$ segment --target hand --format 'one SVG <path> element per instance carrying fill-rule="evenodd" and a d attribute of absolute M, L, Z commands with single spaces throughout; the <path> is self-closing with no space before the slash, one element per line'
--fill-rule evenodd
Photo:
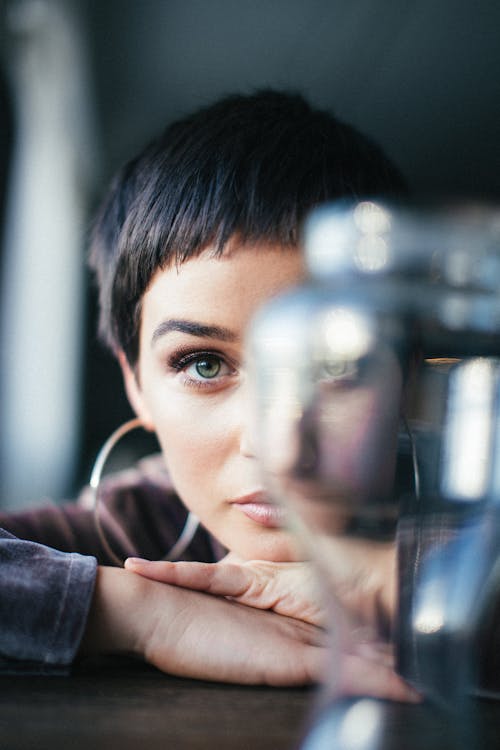
<path fill-rule="evenodd" d="M 148 561 L 130 557 L 125 563 L 126 568 L 149 579 L 196 591 L 228 598 L 243 605 L 264 610 L 272 610 L 278 614 L 321 627 L 326 626 L 326 618 L 321 597 L 317 589 L 317 574 L 310 563 L 277 563 L 265 561 L 246 561 L 231 554 L 218 563 Z"/>
<path fill-rule="evenodd" d="M 397 576 L 397 560 L 396 545 L 392 542 L 380 542 L 351 537 L 322 537 L 318 536 L 315 541 L 317 558 L 321 566 L 325 585 L 352 620 L 361 626 L 370 628 L 377 637 L 387 640 L 391 633 L 396 604 Z"/>
<path fill-rule="evenodd" d="M 310 563 L 274 563 L 263 561 L 242 561 L 232 555 L 215 564 L 183 562 L 174 563 L 161 561 L 153 562 L 130 558 L 125 564 L 128 569 L 154 580 L 212 594 L 218 597 L 230 597 L 232 601 L 249 608 L 248 613 L 254 608 L 267 610 L 272 609 L 276 614 L 301 620 L 311 625 L 320 626 L 326 623 L 325 611 L 315 585 L 316 574 Z M 404 701 L 418 701 L 421 697 L 394 672 L 392 652 L 389 644 L 382 644 L 371 636 L 366 638 L 366 629 L 352 631 L 347 625 L 341 611 L 336 623 L 338 648 L 341 654 L 339 661 L 328 668 L 338 670 L 336 685 L 341 694 L 366 695 Z M 328 661 L 323 651 L 323 658 Z"/>
<path fill-rule="evenodd" d="M 324 666 L 326 647 L 325 635 L 322 630 L 306 623 L 276 614 L 249 608 L 228 600 L 150 581 L 122 569 L 99 567 L 94 598 L 82 646 L 82 653 L 126 652 L 137 654 L 161 670 L 174 675 L 243 684 L 302 685 L 319 680 Z"/>
<path fill-rule="evenodd" d="M 153 580 L 232 599 L 242 604 L 261 609 L 270 609 L 282 615 L 302 620 L 311 624 L 325 627 L 327 620 L 322 593 L 318 588 L 318 571 L 310 562 L 278 563 L 259 560 L 247 561 L 230 554 L 218 563 L 148 561 L 137 558 L 129 558 L 124 565 L 127 569 Z M 378 637 L 389 632 L 394 610 L 396 562 L 395 545 L 387 543 L 369 542 L 365 540 L 343 538 L 333 539 L 329 538 L 322 541 L 322 553 L 327 569 L 327 584 L 344 610 L 357 625 L 370 627 Z"/>

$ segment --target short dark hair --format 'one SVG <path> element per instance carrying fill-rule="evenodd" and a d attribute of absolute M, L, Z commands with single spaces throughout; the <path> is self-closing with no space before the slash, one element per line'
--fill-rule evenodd
<path fill-rule="evenodd" d="M 405 189 L 403 178 L 381 149 L 355 129 L 327 112 L 314 108 L 299 94 L 265 90 L 249 95 L 231 95 L 172 124 L 137 157 L 124 166 L 113 182 L 98 214 L 91 237 L 90 265 L 96 273 L 100 292 L 100 336 L 116 352 L 122 350 L 132 366 L 137 362 L 142 297 L 155 271 L 173 262 L 181 263 L 211 245 L 216 253 L 222 253 L 227 240 L 236 234 L 243 241 L 267 241 L 289 246 L 298 244 L 301 221 L 311 208 L 326 201 L 400 195 Z"/>

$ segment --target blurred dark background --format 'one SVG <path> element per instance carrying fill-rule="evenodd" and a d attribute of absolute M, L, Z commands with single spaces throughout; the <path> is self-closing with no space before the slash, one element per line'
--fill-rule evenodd
<path fill-rule="evenodd" d="M 226 93 L 270 86 L 301 91 L 316 105 L 324 106 L 377 140 L 402 169 L 415 195 L 466 198 L 497 203 L 500 197 L 500 3 L 496 0 L 420 0 L 413 2 L 386 0 L 107 0 L 24 0 L 9 2 L 0 2 L 1 21 L 0 214 L 3 218 L 2 297 L 4 306 L 13 286 L 8 258 L 17 235 L 8 227 L 37 223 L 23 218 L 19 186 L 37 178 L 26 168 L 22 183 L 14 165 L 23 149 L 37 160 L 37 138 L 43 139 L 59 106 L 59 136 L 53 138 L 53 153 L 65 153 L 70 165 L 65 175 L 71 188 L 65 189 L 49 155 L 46 181 L 54 195 L 42 215 L 53 213 L 52 222 L 60 222 L 64 199 L 74 188 L 78 199 L 73 273 L 82 292 L 79 301 L 53 313 L 70 338 L 78 340 L 71 353 L 47 355 L 47 365 L 42 365 L 43 347 L 35 365 L 29 352 L 34 336 L 22 347 L 30 366 L 18 364 L 13 379 L 17 392 L 8 380 L 3 384 L 1 407 L 13 412 L 2 420 L 3 466 L 10 470 L 15 456 L 8 451 L 14 443 L 21 462 L 15 476 L 26 475 L 26 486 L 3 481 L 3 505 L 30 503 L 35 495 L 68 496 L 86 477 L 97 448 L 110 431 L 131 414 L 124 398 L 117 366 L 96 340 L 94 291 L 84 267 L 86 233 L 91 216 L 114 170 L 171 120 Z M 50 406 L 50 392 L 40 391 L 40 383 L 54 358 L 68 374 L 74 395 L 72 424 L 55 427 L 51 455 L 55 455 L 53 473 L 42 481 L 35 468 L 38 442 L 49 443 L 45 427 L 70 408 Z M 14 409 L 29 387 L 22 382 L 30 369 L 37 384 L 24 426 Z M 2 369 L 11 371 L 15 363 L 8 344 L 9 317 L 3 309 Z M 46 284 L 46 294 L 56 299 L 66 282 L 56 262 Z M 36 237 L 24 240 L 28 262 L 18 274 L 24 279 L 38 250 Z M 9 424 L 18 425 L 19 437 L 12 439 Z M 25 61 L 32 55 L 31 74 Z M 32 426 L 36 418 L 41 426 L 37 432 Z M 51 101 L 44 116 L 43 101 Z M 26 104 L 29 89 L 33 105 Z"/>

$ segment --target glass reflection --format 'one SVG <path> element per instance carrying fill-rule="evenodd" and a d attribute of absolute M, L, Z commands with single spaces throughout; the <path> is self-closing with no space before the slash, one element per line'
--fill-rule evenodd
<path fill-rule="evenodd" d="M 333 701 L 308 739 L 324 737 L 308 747 L 327 748 L 329 731 L 339 740 L 347 709 L 338 699 L 343 691 L 338 682 L 339 633 L 345 626 L 359 633 L 370 622 L 368 641 L 391 636 L 392 624 L 350 603 L 350 593 L 342 591 L 342 610 L 337 604 L 342 567 L 355 567 L 368 554 L 375 565 L 386 544 L 392 544 L 397 523 L 399 544 L 396 632 L 398 669 L 427 696 L 454 713 L 459 735 L 468 718 L 462 702 L 477 686 L 473 669 L 478 622 L 491 605 L 492 591 L 498 590 L 500 547 L 496 518 L 500 492 L 500 359 L 500 220 L 495 212 L 469 211 L 422 214 L 364 202 L 350 209 L 340 206 L 321 208 L 310 220 L 305 235 L 311 282 L 268 305 L 256 319 L 249 339 L 257 421 L 259 457 L 271 495 L 288 506 L 292 522 L 318 567 L 329 603 L 333 637 L 327 701 Z M 376 729 L 361 741 L 360 747 L 377 747 Z"/>
<path fill-rule="evenodd" d="M 288 303 L 284 300 L 267 312 L 264 326 L 280 331 L 287 344 L 276 348 L 269 347 L 269 337 L 261 337 L 262 329 L 256 324 L 253 337 L 255 350 L 250 361 L 258 362 L 261 375 L 259 385 L 261 463 L 276 496 L 285 498 L 315 532 L 322 534 L 346 533 L 364 521 L 383 519 L 395 511 L 391 507 L 403 381 L 401 364 L 395 342 L 387 339 L 383 324 L 359 308 L 321 302 L 308 308 L 307 316 L 309 334 L 305 340 L 297 336 Z"/>
<path fill-rule="evenodd" d="M 488 493 L 491 475 L 493 426 L 498 362 L 492 358 L 474 358 L 454 367 L 449 376 L 448 398 L 446 419 L 444 427 L 443 462 L 442 470 L 441 489 L 443 497 L 466 501 L 481 500 Z"/>

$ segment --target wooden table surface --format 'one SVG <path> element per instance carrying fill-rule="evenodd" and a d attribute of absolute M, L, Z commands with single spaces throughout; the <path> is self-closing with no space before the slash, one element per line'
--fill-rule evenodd
<path fill-rule="evenodd" d="M 177 750 L 294 750 L 300 745 L 315 698 L 315 690 L 233 686 L 169 677 L 143 664 L 125 660 L 108 660 L 97 663 L 87 662 L 68 677 L 26 676 L 0 676 L 0 750 L 7 750 Z M 449 719 L 427 705 L 417 706 L 384 703 L 384 750 L 453 750 L 460 746 Z M 500 702 L 480 701 L 475 709 L 481 736 L 472 741 L 467 737 L 463 744 L 469 750 L 497 750 L 500 746 Z"/>

